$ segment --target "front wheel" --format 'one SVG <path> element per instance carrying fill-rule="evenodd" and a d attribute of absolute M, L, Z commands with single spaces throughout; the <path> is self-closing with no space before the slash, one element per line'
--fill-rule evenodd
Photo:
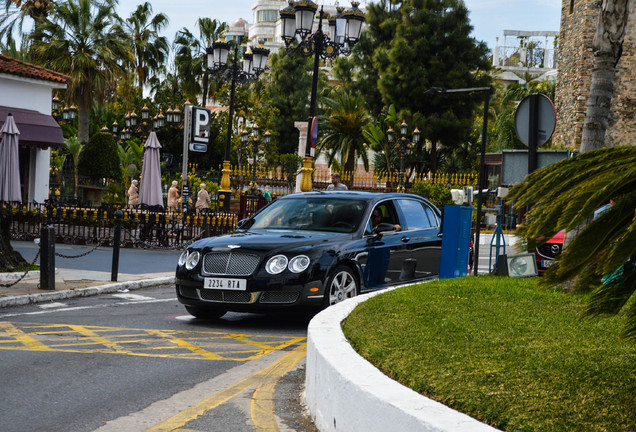
<path fill-rule="evenodd" d="M 327 289 L 325 293 L 324 306 L 327 307 L 356 296 L 359 290 L 357 278 L 348 266 L 341 265 L 336 267 L 330 276 L 326 285 Z"/>
<path fill-rule="evenodd" d="M 190 306 L 185 306 L 185 310 L 193 316 L 200 319 L 211 320 L 217 319 L 223 316 L 227 311 L 222 309 L 216 308 L 205 308 Z"/>

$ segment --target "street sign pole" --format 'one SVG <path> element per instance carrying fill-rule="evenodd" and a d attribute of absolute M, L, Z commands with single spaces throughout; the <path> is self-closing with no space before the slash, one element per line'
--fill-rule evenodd
<path fill-rule="evenodd" d="M 185 108 L 184 119 L 183 149 L 182 182 L 182 208 L 185 213 L 188 209 L 189 188 L 188 185 L 188 156 L 190 137 L 192 109 L 192 105 L 186 104 Z"/>
<path fill-rule="evenodd" d="M 537 140 L 538 126 L 539 94 L 534 94 L 530 95 L 529 102 L 529 125 L 528 148 L 528 174 L 529 174 L 535 171 L 537 167 L 537 150 L 538 144 Z"/>

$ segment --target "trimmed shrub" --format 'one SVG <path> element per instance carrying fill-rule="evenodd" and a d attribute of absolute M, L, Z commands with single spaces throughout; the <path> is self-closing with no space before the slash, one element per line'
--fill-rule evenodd
<path fill-rule="evenodd" d="M 100 132 L 92 136 L 84 148 L 79 158 L 78 169 L 79 174 L 87 176 L 94 179 L 106 178 L 121 181 L 122 177 L 117 146 L 112 134 Z"/>
<path fill-rule="evenodd" d="M 453 205 L 452 196 L 449 188 L 443 184 L 432 184 L 428 182 L 414 182 L 410 192 L 419 195 L 427 199 L 439 208 L 441 209 L 446 205 Z"/>

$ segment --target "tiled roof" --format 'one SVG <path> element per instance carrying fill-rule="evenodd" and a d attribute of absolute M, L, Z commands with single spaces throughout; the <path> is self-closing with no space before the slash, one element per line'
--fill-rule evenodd
<path fill-rule="evenodd" d="M 71 77 L 67 75 L 39 66 L 18 60 L 0 54 L 0 73 L 2 73 L 29 78 L 66 84 L 70 81 Z"/>

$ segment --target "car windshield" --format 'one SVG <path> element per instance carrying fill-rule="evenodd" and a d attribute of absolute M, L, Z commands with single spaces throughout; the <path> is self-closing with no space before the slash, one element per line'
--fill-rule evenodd
<path fill-rule="evenodd" d="M 242 229 L 271 229 L 304 230 L 350 233 L 354 232 L 360 225 L 367 202 L 361 200 L 326 198 L 293 198 L 291 199 L 281 199 L 274 202 L 245 223 Z"/>

